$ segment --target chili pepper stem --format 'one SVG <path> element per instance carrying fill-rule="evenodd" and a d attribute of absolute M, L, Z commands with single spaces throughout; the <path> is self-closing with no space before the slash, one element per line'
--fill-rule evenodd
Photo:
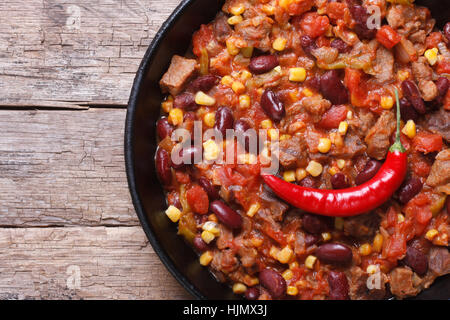
<path fill-rule="evenodd" d="M 401 117 L 400 110 L 400 106 L 398 94 L 398 90 L 396 89 L 395 88 L 396 107 L 397 119 L 397 123 L 396 138 L 394 144 L 389 148 L 390 152 L 394 152 L 397 151 L 401 152 L 405 152 L 405 149 L 401 142 L 400 137 L 400 115 Z"/>

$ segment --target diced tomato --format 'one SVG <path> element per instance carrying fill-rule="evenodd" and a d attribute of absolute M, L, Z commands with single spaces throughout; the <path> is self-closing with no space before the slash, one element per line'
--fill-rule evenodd
<path fill-rule="evenodd" d="M 175 173 L 176 179 L 178 183 L 182 184 L 186 184 L 190 182 L 190 179 L 189 174 L 183 171 L 181 171 L 177 170 Z"/>
<path fill-rule="evenodd" d="M 328 129 L 336 128 L 338 127 L 340 122 L 346 119 L 347 113 L 347 109 L 345 105 L 333 105 L 328 111 L 323 114 L 322 118 L 318 125 L 323 128 Z"/>
<path fill-rule="evenodd" d="M 287 12 L 291 15 L 300 15 L 310 10 L 314 4 L 314 0 L 297 0 L 288 5 Z"/>
<path fill-rule="evenodd" d="M 432 213 L 430 207 L 432 199 L 429 194 L 425 192 L 421 192 L 408 202 L 404 209 L 407 219 L 413 221 L 414 231 L 414 235 L 420 235 L 424 232 L 432 217 Z"/>
<path fill-rule="evenodd" d="M 305 34 L 313 38 L 316 38 L 326 33 L 329 27 L 329 20 L 327 16 L 321 16 L 314 12 L 310 12 L 302 15 L 300 27 Z"/>
<path fill-rule="evenodd" d="M 186 197 L 189 205 L 191 207 L 192 211 L 198 214 L 204 214 L 208 213 L 209 205 L 209 201 L 208 196 L 206 192 L 202 187 L 198 186 L 193 186 L 193 187 L 189 189 L 186 193 Z"/>
<path fill-rule="evenodd" d="M 445 97 L 444 102 L 444 109 L 448 111 L 450 110 L 450 90 L 448 90 Z"/>
<path fill-rule="evenodd" d="M 211 26 L 203 25 L 201 25 L 200 29 L 194 33 L 192 40 L 193 46 L 193 51 L 195 55 L 199 57 L 201 54 L 201 50 L 202 48 L 206 48 L 207 46 L 211 41 L 215 41 L 214 34 Z"/>
<path fill-rule="evenodd" d="M 400 42 L 401 38 L 401 36 L 393 29 L 388 25 L 384 25 L 377 31 L 376 38 L 382 45 L 389 49 L 393 48 L 396 44 Z"/>
<path fill-rule="evenodd" d="M 442 149 L 443 144 L 442 135 L 430 133 L 423 131 L 417 133 L 416 137 L 413 139 L 413 143 L 415 150 L 422 152 L 426 154 L 427 153 L 439 151 Z"/>
<path fill-rule="evenodd" d="M 439 32 L 433 32 L 429 34 L 429 35 L 426 39 L 426 47 L 427 49 L 436 48 L 438 44 L 438 43 L 442 42 L 442 34 Z"/>
<path fill-rule="evenodd" d="M 338 2 L 328 2 L 326 11 L 328 16 L 332 19 L 338 20 L 339 19 L 344 19 L 346 12 L 347 11 L 348 11 L 346 3 Z"/>
<path fill-rule="evenodd" d="M 348 89 L 350 93 L 351 99 L 351 103 L 355 106 L 362 107 L 366 107 L 366 103 L 367 95 L 368 91 L 364 84 L 362 80 L 362 72 L 359 70 L 349 68 L 345 68 L 345 75 L 344 82 Z"/>
<path fill-rule="evenodd" d="M 450 73 L 450 59 L 446 58 L 445 58 L 438 62 L 438 64 L 436 70 L 437 73 L 441 74 L 446 73 Z"/>

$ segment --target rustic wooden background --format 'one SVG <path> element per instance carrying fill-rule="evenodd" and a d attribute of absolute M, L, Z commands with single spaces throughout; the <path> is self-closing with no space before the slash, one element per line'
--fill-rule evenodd
<path fill-rule="evenodd" d="M 150 246 L 138 222 L 128 193 L 123 155 L 123 139 L 126 105 L 135 72 L 152 37 L 180 0 L 2 0 L 0 4 L 0 267 L 0 299 L 179 299 L 191 297 L 166 270 Z"/>

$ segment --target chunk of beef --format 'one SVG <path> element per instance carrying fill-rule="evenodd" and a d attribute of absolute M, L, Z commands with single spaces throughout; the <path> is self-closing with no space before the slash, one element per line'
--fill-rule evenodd
<path fill-rule="evenodd" d="M 220 251 L 216 251 L 215 250 L 213 259 L 211 263 L 212 268 L 216 270 L 220 271 L 226 274 L 230 273 L 236 270 L 239 266 L 239 262 L 233 250 L 229 249 L 225 249 L 225 250 Z"/>
<path fill-rule="evenodd" d="M 169 92 L 174 96 L 181 92 L 183 88 L 189 79 L 194 75 L 196 66 L 197 63 L 195 59 L 188 59 L 177 55 L 173 55 L 169 68 L 160 81 L 160 85 L 163 92 Z"/>
<path fill-rule="evenodd" d="M 324 99 L 319 96 L 313 96 L 311 97 L 306 97 L 301 100 L 302 105 L 308 113 L 310 113 L 313 117 L 314 122 L 317 122 L 321 120 L 321 115 L 323 115 L 331 106 L 331 102 L 328 100 Z"/>
<path fill-rule="evenodd" d="M 246 19 L 242 22 L 236 25 L 235 26 L 235 32 L 246 41 L 249 46 L 252 46 L 261 50 L 266 51 L 270 50 L 271 44 L 269 36 L 271 31 L 272 26 L 271 21 L 268 17 L 261 15 L 252 18 Z"/>
<path fill-rule="evenodd" d="M 355 111 L 357 111 L 356 115 L 352 119 L 348 120 L 350 128 L 361 137 L 365 137 L 367 134 L 369 130 L 375 123 L 375 117 L 373 113 L 365 108 L 359 108 Z"/>
<path fill-rule="evenodd" d="M 384 47 L 385 46 L 380 46 L 376 52 L 376 57 L 373 63 L 373 67 L 375 72 L 375 79 L 380 83 L 392 80 L 394 77 L 394 56 L 392 52 Z"/>
<path fill-rule="evenodd" d="M 426 101 L 431 101 L 435 99 L 438 95 L 439 93 L 437 87 L 433 81 L 429 80 L 421 80 L 418 85 L 419 88 L 421 93 L 422 98 Z"/>
<path fill-rule="evenodd" d="M 213 22 L 213 28 L 214 34 L 217 40 L 221 42 L 225 42 L 225 41 L 230 35 L 232 31 L 231 27 L 230 26 L 227 21 L 227 16 L 222 12 L 218 14 Z"/>
<path fill-rule="evenodd" d="M 348 271 L 349 281 L 349 295 L 352 300 L 379 300 L 384 298 L 386 294 L 386 284 L 387 278 L 385 274 L 381 273 L 376 274 L 373 278 L 369 279 L 369 275 L 359 267 L 355 266 Z M 379 278 L 375 277 L 379 274 Z"/>
<path fill-rule="evenodd" d="M 429 261 L 429 269 L 439 276 L 441 276 L 450 273 L 450 256 L 449 249 L 445 247 L 434 247 L 430 250 Z"/>
<path fill-rule="evenodd" d="M 303 136 L 294 135 L 289 139 L 284 140 L 279 142 L 279 160 L 281 164 L 284 168 L 291 168 L 305 166 L 307 162 L 307 155 L 306 153 L 307 149 L 307 145 L 305 140 Z"/>
<path fill-rule="evenodd" d="M 439 134 L 448 142 L 450 142 L 450 111 L 447 111 L 442 108 L 437 111 L 429 115 L 426 115 L 425 120 L 420 123 L 423 127 L 431 131 Z"/>
<path fill-rule="evenodd" d="M 243 245 L 242 244 L 239 248 L 238 253 L 242 265 L 247 268 L 251 267 L 255 264 L 257 259 L 258 253 L 256 249 L 251 247 L 247 247 Z"/>
<path fill-rule="evenodd" d="M 411 296 L 417 295 L 419 291 L 415 286 L 414 288 L 413 279 L 413 272 L 411 269 L 404 267 L 398 267 L 391 271 L 389 275 L 391 292 L 398 298 L 401 299 Z"/>
<path fill-rule="evenodd" d="M 366 214 L 353 217 L 345 218 L 344 221 L 344 234 L 357 238 L 362 238 L 373 237 L 378 229 L 380 224 L 380 216 L 375 212 L 371 212 Z"/>
<path fill-rule="evenodd" d="M 367 152 L 369 156 L 375 159 L 380 160 L 384 159 L 387 153 L 388 149 L 390 145 L 390 137 L 395 130 L 396 126 L 395 118 L 393 113 L 389 111 L 384 111 L 380 116 L 376 123 L 369 131 L 364 141 L 368 144 Z"/>
<path fill-rule="evenodd" d="M 281 221 L 283 218 L 284 213 L 288 210 L 289 206 L 285 203 L 280 200 L 273 194 L 271 192 L 264 189 L 262 193 L 259 195 L 260 199 L 264 201 L 264 202 L 270 210 L 270 214 L 273 219 L 274 220 L 270 219 L 268 220 L 271 224 L 272 222 L 276 225 L 275 221 Z M 276 228 L 279 228 L 278 224 Z"/>
<path fill-rule="evenodd" d="M 426 181 L 427 184 L 434 187 L 443 185 L 450 184 L 450 149 L 446 149 L 440 152 L 439 152 L 435 159 L 435 161 L 432 166 L 430 173 Z"/>
<path fill-rule="evenodd" d="M 429 65 L 427 60 L 423 57 L 420 57 L 417 61 L 412 63 L 412 73 L 416 81 L 420 83 L 421 81 L 426 80 L 431 80 L 432 78 L 433 71 Z"/>
<path fill-rule="evenodd" d="M 400 34 L 406 36 L 408 36 L 422 29 L 428 34 L 432 29 L 434 25 L 434 19 L 428 19 L 429 15 L 429 11 L 427 8 L 418 6 L 392 5 L 389 9 L 387 13 L 386 17 L 388 24 Z"/>
<path fill-rule="evenodd" d="M 350 132 L 346 134 L 342 147 L 333 148 L 330 154 L 336 157 L 340 158 L 349 159 L 362 154 L 366 151 L 366 147 L 362 140 L 361 140 L 359 136 Z"/>

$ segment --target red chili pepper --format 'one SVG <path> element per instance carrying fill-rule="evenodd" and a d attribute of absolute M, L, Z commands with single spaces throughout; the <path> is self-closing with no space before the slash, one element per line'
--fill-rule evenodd
<path fill-rule="evenodd" d="M 375 176 L 370 180 L 360 186 L 345 189 L 335 190 L 326 190 L 303 187 L 289 183 L 272 175 L 263 174 L 262 177 L 267 185 L 281 198 L 292 205 L 308 212 L 326 216 L 341 217 L 352 216 L 365 213 L 378 207 L 389 199 L 402 183 L 406 175 L 407 167 L 407 156 L 404 148 L 400 141 L 400 117 L 398 95 L 396 90 L 397 110 L 397 126 L 396 141 L 391 147 L 388 153 L 386 160 Z"/>

